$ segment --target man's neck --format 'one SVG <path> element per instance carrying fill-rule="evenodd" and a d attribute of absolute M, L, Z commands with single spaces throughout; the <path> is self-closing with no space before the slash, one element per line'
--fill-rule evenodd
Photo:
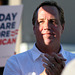
<path fill-rule="evenodd" d="M 36 47 L 43 53 L 48 53 L 50 55 L 52 52 L 59 53 L 61 49 L 60 43 L 59 45 L 53 45 L 49 46 L 51 45 L 47 46 L 43 46 L 39 45 L 39 47 L 36 43 Z"/>

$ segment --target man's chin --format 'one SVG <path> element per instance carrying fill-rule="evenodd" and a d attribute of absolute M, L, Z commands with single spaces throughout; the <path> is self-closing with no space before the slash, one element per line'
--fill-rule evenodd
<path fill-rule="evenodd" d="M 51 44 L 53 41 L 54 40 L 50 39 L 52 40 L 48 39 L 44 41 L 45 45 L 47 45 L 47 46 Z"/>

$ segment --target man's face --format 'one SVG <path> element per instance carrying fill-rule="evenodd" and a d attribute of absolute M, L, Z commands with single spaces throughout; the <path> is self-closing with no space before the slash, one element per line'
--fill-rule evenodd
<path fill-rule="evenodd" d="M 60 20 L 59 17 L 59 13 L 56 7 L 52 6 L 42 6 L 44 7 L 40 7 L 38 11 L 37 18 L 36 23 L 35 21 L 35 26 L 33 27 L 34 33 L 36 37 L 36 42 L 39 46 L 39 44 L 44 45 L 49 45 L 53 43 L 55 46 L 55 44 L 59 44 L 60 42 L 61 33 L 62 33 L 64 29 L 64 25 L 61 26 Z"/>

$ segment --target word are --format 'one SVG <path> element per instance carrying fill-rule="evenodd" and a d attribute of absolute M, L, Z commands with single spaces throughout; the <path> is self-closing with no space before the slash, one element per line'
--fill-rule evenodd
<path fill-rule="evenodd" d="M 14 29 L 15 27 L 16 22 L 8 22 L 6 23 L 1 23 L 0 25 L 0 29 Z"/>
<path fill-rule="evenodd" d="M 14 30 L 9 31 L 11 30 L 4 31 L 0 31 L 0 35 L 1 39 L 3 37 L 8 37 L 13 36 L 11 37 L 18 35 L 18 29 Z"/>
<path fill-rule="evenodd" d="M 9 37 L 10 35 L 10 30 L 6 31 L 0 31 L 0 37 Z"/>

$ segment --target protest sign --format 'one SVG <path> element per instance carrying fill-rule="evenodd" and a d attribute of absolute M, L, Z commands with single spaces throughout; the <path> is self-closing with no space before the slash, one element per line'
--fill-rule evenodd
<path fill-rule="evenodd" d="M 5 5 L 7 6 L 0 6 L 0 67 L 6 66 L 5 65 L 5 64 L 7 60 L 10 56 L 14 55 L 15 48 L 16 44 L 16 41 L 18 33 L 19 26 L 21 18 L 22 13 L 23 5 L 11 6 Z"/>

